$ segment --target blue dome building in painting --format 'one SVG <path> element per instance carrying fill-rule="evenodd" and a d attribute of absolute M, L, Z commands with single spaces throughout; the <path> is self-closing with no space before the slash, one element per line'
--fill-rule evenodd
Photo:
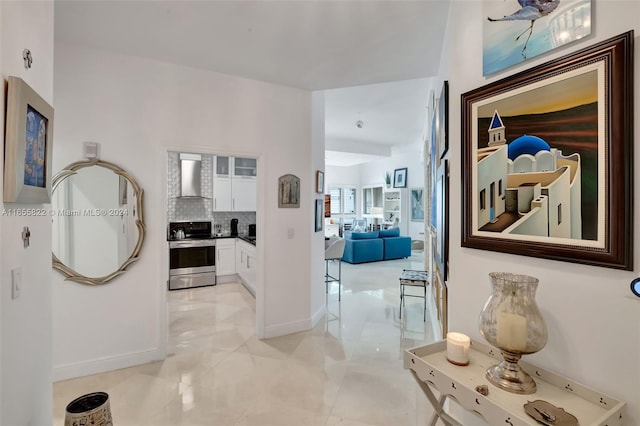
<path fill-rule="evenodd" d="M 541 151 L 551 151 L 550 146 L 542 139 L 536 136 L 524 135 L 517 138 L 508 144 L 508 158 L 513 161 L 514 160 L 521 155 L 526 154 L 534 156 Z"/>
<path fill-rule="evenodd" d="M 488 147 L 477 149 L 477 185 L 476 189 L 477 203 L 477 230 L 481 232 L 499 232 L 505 234 L 575 239 L 582 239 L 581 196 L 581 163 L 579 154 L 565 155 L 551 143 L 534 135 L 521 135 L 510 142 L 506 140 L 505 126 L 499 114 L 496 110 L 491 119 L 488 131 Z"/>

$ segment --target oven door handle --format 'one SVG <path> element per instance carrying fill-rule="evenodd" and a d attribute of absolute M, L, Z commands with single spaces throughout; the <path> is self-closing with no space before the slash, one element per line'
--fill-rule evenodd
<path fill-rule="evenodd" d="M 183 248 L 206 247 L 215 247 L 215 240 L 198 240 L 196 241 L 172 241 L 168 244 L 170 249 L 179 248 Z"/>

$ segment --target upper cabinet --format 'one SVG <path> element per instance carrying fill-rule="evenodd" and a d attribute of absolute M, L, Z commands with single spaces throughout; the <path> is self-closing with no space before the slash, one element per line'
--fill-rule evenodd
<path fill-rule="evenodd" d="M 213 199 L 213 210 L 218 212 L 229 211 L 241 211 L 245 212 L 256 211 L 257 205 L 257 184 L 256 180 L 257 170 L 257 160 L 250 158 L 233 157 L 223 156 L 216 156 L 214 163 L 213 180 L 213 186 L 214 190 Z"/>
<path fill-rule="evenodd" d="M 214 165 L 214 177 L 231 177 L 231 165 L 232 157 L 224 156 L 215 156 Z"/>
<path fill-rule="evenodd" d="M 233 177 L 251 177 L 255 178 L 257 174 L 257 160 L 254 158 L 248 158 L 234 157 L 233 160 L 234 167 L 233 168 Z"/>

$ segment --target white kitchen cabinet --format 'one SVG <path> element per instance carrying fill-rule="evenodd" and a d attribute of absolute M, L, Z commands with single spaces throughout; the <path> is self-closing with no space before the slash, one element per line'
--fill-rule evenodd
<path fill-rule="evenodd" d="M 228 212 L 239 211 L 248 212 L 255 212 L 257 207 L 256 159 L 252 159 L 216 156 L 214 163 L 213 182 L 213 210 L 217 212 Z"/>
<path fill-rule="evenodd" d="M 232 211 L 232 185 L 231 178 L 227 177 L 220 177 L 216 176 L 213 180 L 213 211 Z"/>
<path fill-rule="evenodd" d="M 236 273 L 236 239 L 234 238 L 216 239 L 216 276 L 231 275 Z"/>
<path fill-rule="evenodd" d="M 257 175 L 257 161 L 255 158 L 251 158 L 233 157 L 233 177 L 251 177 L 255 178 Z"/>
<path fill-rule="evenodd" d="M 250 211 L 255 212 L 257 205 L 257 183 L 255 178 L 233 178 L 231 186 L 232 200 L 232 211 Z"/>
<path fill-rule="evenodd" d="M 232 157 L 224 156 L 215 156 L 214 163 L 214 168 L 213 173 L 215 177 L 231 177 Z"/>
<path fill-rule="evenodd" d="M 256 247 L 249 243 L 240 239 L 236 239 L 236 271 L 243 283 L 252 294 L 255 295 L 255 290 L 257 275 L 258 264 L 257 260 Z"/>

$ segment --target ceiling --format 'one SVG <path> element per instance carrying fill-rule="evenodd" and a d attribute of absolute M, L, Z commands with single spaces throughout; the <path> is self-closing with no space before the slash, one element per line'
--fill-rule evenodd
<path fill-rule="evenodd" d="M 377 144 L 381 147 L 412 142 L 421 135 L 425 112 L 413 109 L 426 107 L 425 77 L 437 75 L 448 10 L 448 0 L 401 1 L 330 0 L 249 1 L 133 0 L 100 0 L 84 1 L 56 0 L 55 5 L 55 36 L 58 41 L 143 57 L 310 90 L 334 89 L 327 92 L 326 128 L 327 138 L 339 145 Z M 359 117 L 364 123 L 362 130 L 354 126 Z M 414 116 L 421 116 L 421 125 L 417 126 Z"/>

